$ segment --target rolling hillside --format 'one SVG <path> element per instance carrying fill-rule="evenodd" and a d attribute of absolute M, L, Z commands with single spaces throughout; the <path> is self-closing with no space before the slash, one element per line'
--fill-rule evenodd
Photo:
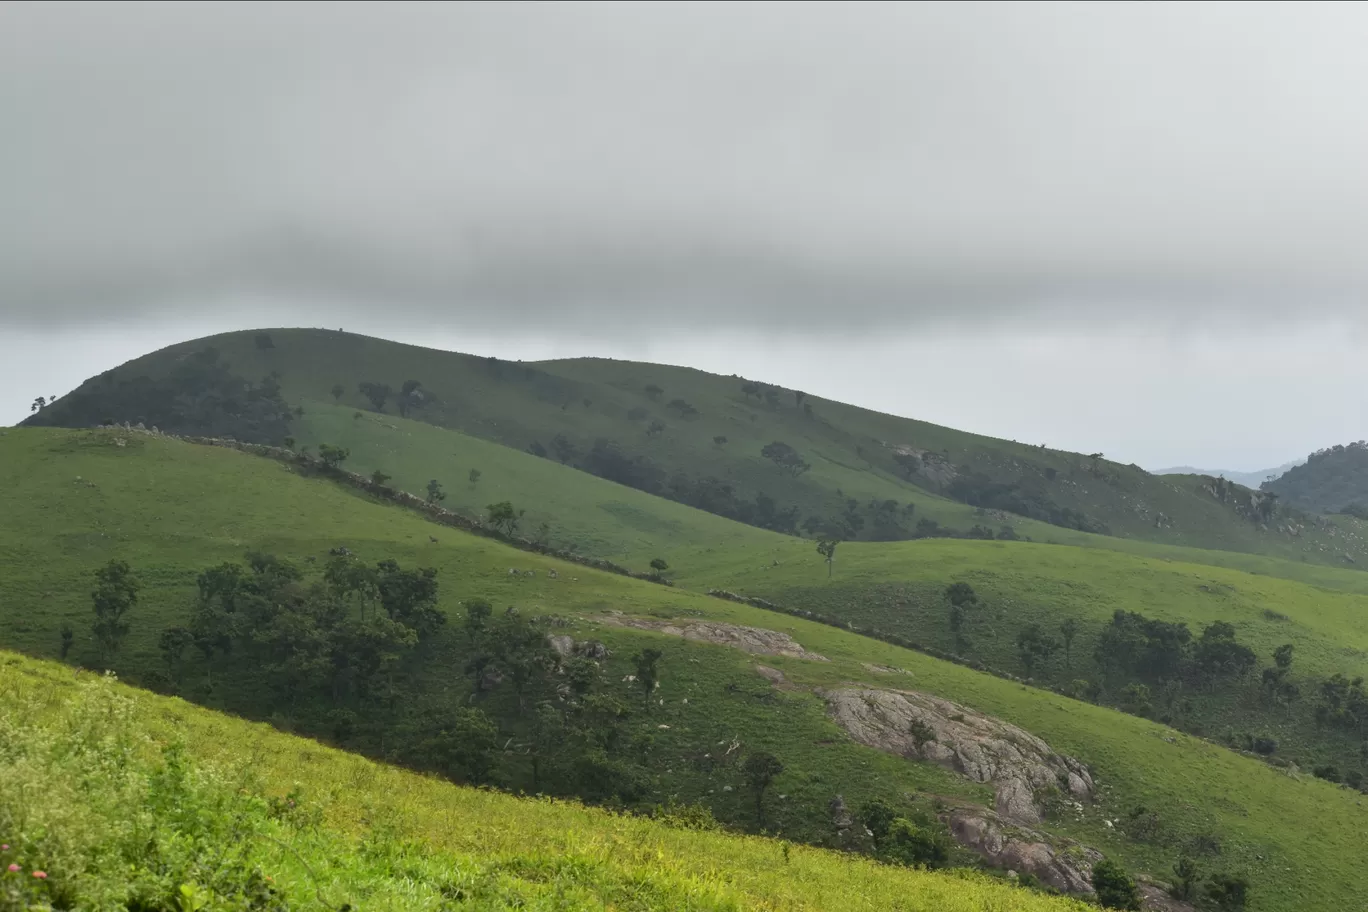
<path fill-rule="evenodd" d="M 82 908 L 369 910 L 602 910 L 728 912 L 739 909 L 973 911 L 988 908 L 1041 912 L 1086 908 L 1075 901 L 1028 892 L 985 877 L 955 876 L 882 866 L 848 855 L 610 814 L 563 803 L 520 799 L 456 786 L 365 760 L 304 739 L 90 675 L 74 679 L 67 667 L 0 652 L 0 781 L 0 901 L 15 909 Z"/>
<path fill-rule="evenodd" d="M 1306 462 L 1263 486 L 1287 502 L 1305 509 L 1328 513 L 1347 511 L 1362 518 L 1368 515 L 1368 442 L 1358 442 L 1331 447 L 1311 454 Z"/>
<path fill-rule="evenodd" d="M 443 352 L 328 330 L 273 330 L 222 335 L 172 346 L 94 378 L 29 419 L 28 424 L 87 427 L 105 421 L 143 421 L 170 429 L 282 442 L 299 418 L 287 410 L 331 400 L 354 411 L 403 412 L 424 422 L 537 453 L 652 493 L 777 531 L 891 540 L 942 535 L 996 537 L 1026 516 L 1060 528 L 1208 549 L 1257 553 L 1332 565 L 1368 562 L 1368 542 L 1359 529 L 1283 508 L 1250 490 L 1192 476 L 1158 476 L 1104 459 L 978 436 L 767 386 L 763 383 L 666 366 L 596 360 L 521 364 Z M 218 360 L 208 366 L 196 355 L 211 347 Z"/>
<path fill-rule="evenodd" d="M 1156 724 L 798 618 L 563 564 L 448 529 L 277 462 L 137 433 L 24 429 L 0 436 L 0 486 L 17 493 L 0 519 L 4 645 L 37 655 L 57 655 L 62 624 L 89 630 L 91 573 L 114 556 L 127 561 L 144 582 L 127 640 L 112 659 L 119 672 L 207 704 L 342 742 L 349 748 L 435 769 L 411 736 L 430 714 L 440 715 L 473 699 L 462 607 L 477 598 L 556 620 L 550 632 L 581 642 L 602 641 L 609 650 L 600 685 L 606 698 L 631 700 L 633 655 L 660 650 L 660 704 L 630 713 L 621 729 L 640 790 L 634 802 L 675 800 L 703 803 L 732 827 L 756 828 L 755 808 L 740 769 L 701 758 L 736 741 L 741 755 L 765 750 L 784 766 L 765 802 L 767 828 L 808 843 L 833 840 L 829 803 L 841 793 L 852 808 L 880 796 L 914 818 L 948 820 L 994 800 L 987 785 L 928 762 L 914 762 L 854 741 L 833 721 L 831 697 L 852 685 L 878 695 L 910 687 L 1027 729 L 1057 751 L 1085 762 L 1100 787 L 1080 811 L 1048 811 L 1037 827 L 1059 846 L 1072 839 L 1098 848 L 1133 869 L 1164 877 L 1180 855 L 1195 853 L 1205 872 L 1233 872 L 1250 878 L 1252 909 L 1333 909 L 1368 888 L 1352 842 L 1362 814 L 1356 793 L 1273 767 Z M 270 687 L 271 665 L 243 668 L 240 660 L 184 656 L 184 666 L 171 676 L 159 643 L 163 629 L 191 619 L 199 572 L 251 550 L 268 550 L 305 568 L 341 544 L 370 561 L 395 558 L 403 567 L 432 566 L 442 587 L 438 607 L 450 620 L 383 689 L 345 705 L 352 716 L 343 728 L 333 700 Z M 535 730 L 506 686 L 477 701 L 519 749 L 493 755 L 497 784 L 522 789 L 534 785 Z M 669 633 L 703 624 L 737 625 L 787 634 L 801 649 L 762 657 L 778 686 L 757 674 L 757 660 L 738 650 Z M 842 545 L 842 549 L 961 548 L 965 554 L 1049 551 L 1017 543 L 921 542 L 898 545 Z M 808 543 L 793 542 L 794 558 L 781 554 L 778 572 L 823 571 Z M 683 582 L 714 573 L 744 582 L 742 569 L 720 564 L 681 568 Z M 739 544 L 727 556 L 766 574 L 774 559 Z M 82 633 L 70 646 L 69 661 L 96 663 L 95 645 Z M 1081 560 L 1122 557 L 1083 549 L 1058 549 Z M 948 551 L 937 558 L 950 582 L 959 569 Z M 840 550 L 834 580 L 856 571 Z M 532 569 L 536 577 L 510 577 L 508 567 Z"/>

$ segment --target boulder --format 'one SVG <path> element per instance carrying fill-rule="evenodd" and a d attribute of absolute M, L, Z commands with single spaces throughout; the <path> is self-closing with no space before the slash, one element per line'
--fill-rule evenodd
<path fill-rule="evenodd" d="M 994 785 L 996 813 L 1015 823 L 1036 824 L 1042 819 L 1035 793 L 1055 788 L 1081 801 L 1094 798 L 1094 786 L 1087 768 L 1075 759 L 1055 753 L 1043 740 L 1013 725 L 953 702 L 919 692 L 847 688 L 818 692 L 826 701 L 832 718 L 859 743 L 911 759 L 934 762 L 978 782 Z"/>
<path fill-rule="evenodd" d="M 562 658 L 571 656 L 573 654 L 575 645 L 573 638 L 567 635 L 552 635 L 547 637 L 548 643 L 553 651 Z"/>
<path fill-rule="evenodd" d="M 1091 893 L 1092 865 L 1103 857 L 1101 852 L 1074 843 L 1062 850 L 1057 848 L 1041 833 L 1007 824 L 987 811 L 977 808 L 964 808 L 950 813 L 948 823 L 951 834 L 960 844 L 978 853 L 992 866 L 1034 875 L 1043 883 L 1061 892 L 1082 894 Z"/>

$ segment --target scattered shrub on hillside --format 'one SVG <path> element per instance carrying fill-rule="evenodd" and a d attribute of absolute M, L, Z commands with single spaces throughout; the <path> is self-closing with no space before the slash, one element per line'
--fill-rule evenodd
<path fill-rule="evenodd" d="M 392 389 L 386 384 L 368 381 L 358 384 L 358 391 L 370 402 L 376 411 L 383 412 L 385 404 L 392 393 Z"/>
<path fill-rule="evenodd" d="M 432 504 L 441 502 L 446 499 L 446 494 L 443 490 L 441 483 L 435 479 L 430 479 L 426 486 L 426 502 Z"/>
<path fill-rule="evenodd" d="M 477 484 L 483 472 L 477 468 L 472 468 L 468 475 L 469 484 L 473 486 Z"/>
<path fill-rule="evenodd" d="M 1246 908 L 1248 893 L 1248 883 L 1243 877 L 1226 874 L 1212 875 L 1206 886 L 1206 895 L 1209 902 L 1213 907 L 1221 912 L 1240 912 Z"/>
<path fill-rule="evenodd" d="M 761 451 L 761 455 L 772 462 L 787 474 L 796 477 L 809 470 L 811 466 L 803 460 L 798 452 L 790 445 L 781 441 L 774 441 L 764 446 Z"/>
<path fill-rule="evenodd" d="M 64 622 L 61 626 L 60 631 L 60 658 L 65 661 L 74 643 L 74 630 L 69 623 Z"/>
<path fill-rule="evenodd" d="M 648 398 L 654 400 L 658 400 L 665 390 L 654 383 L 645 385 L 644 391 Z"/>
<path fill-rule="evenodd" d="M 950 839 L 944 828 L 927 821 L 915 823 L 903 817 L 897 817 L 891 823 L 886 837 L 881 841 L 878 854 L 881 860 L 911 866 L 918 865 L 933 869 L 945 866 L 949 861 Z"/>
<path fill-rule="evenodd" d="M 1250 746 L 1254 752 L 1264 756 L 1269 756 L 1276 752 L 1279 743 L 1273 738 L 1266 736 L 1259 736 L 1251 739 Z"/>
<path fill-rule="evenodd" d="M 322 442 L 319 446 L 319 459 L 326 468 L 336 470 L 349 457 L 350 453 L 349 449 Z"/>
<path fill-rule="evenodd" d="M 1343 782 L 1350 787 L 1356 790 L 1361 790 L 1364 780 L 1363 774 L 1357 770 L 1348 770 L 1343 777 Z"/>
<path fill-rule="evenodd" d="M 784 764 L 772 754 L 761 751 L 749 753 L 741 766 L 746 780 L 755 800 L 757 820 L 762 829 L 765 825 L 764 795 L 776 777 L 784 771 Z"/>
<path fill-rule="evenodd" d="M 487 522 L 507 535 L 511 535 L 516 531 L 519 521 L 526 511 L 517 509 L 508 501 L 487 505 Z"/>
<path fill-rule="evenodd" d="M 1324 780 L 1338 784 L 1341 780 L 1340 772 L 1336 766 L 1332 764 L 1324 764 L 1313 767 L 1313 775 Z"/>
<path fill-rule="evenodd" d="M 727 437 L 723 435 L 718 435 L 713 437 L 714 444 L 720 447 L 725 445 L 728 441 Z"/>
<path fill-rule="evenodd" d="M 1110 859 L 1102 859 L 1093 866 L 1092 883 L 1099 904 L 1105 908 L 1123 910 L 1137 910 L 1141 909 L 1139 893 L 1134 881 L 1120 865 Z"/>
<path fill-rule="evenodd" d="M 103 567 L 95 571 L 96 588 L 91 593 L 95 618 L 92 625 L 92 631 L 99 647 L 101 663 L 107 664 L 117 651 L 130 630 L 130 626 L 124 617 L 137 603 L 141 585 L 126 562 L 112 559 Z"/>
<path fill-rule="evenodd" d="M 340 401 L 340 399 L 345 393 L 345 387 L 340 383 L 336 383 L 330 390 L 331 394 L 336 401 Z"/>
<path fill-rule="evenodd" d="M 722 825 L 714 816 L 710 808 L 705 805 L 696 803 L 681 803 L 672 795 L 664 805 L 656 804 L 650 814 L 651 818 L 670 828 L 694 831 L 717 831 L 722 829 Z"/>
<path fill-rule="evenodd" d="M 567 464 L 578 455 L 578 447 L 563 434 L 558 433 L 551 441 L 550 451 L 563 464 Z"/>
<path fill-rule="evenodd" d="M 383 486 L 393 477 L 377 468 L 372 472 L 370 477 L 371 483 L 377 486 Z"/>

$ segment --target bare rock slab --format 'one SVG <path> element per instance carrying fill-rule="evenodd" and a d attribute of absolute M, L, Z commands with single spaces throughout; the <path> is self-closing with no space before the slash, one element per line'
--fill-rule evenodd
<path fill-rule="evenodd" d="M 604 617 L 602 621 L 611 625 L 654 631 L 691 640 L 736 648 L 754 655 L 775 655 L 808 660 L 826 662 L 826 657 L 806 649 L 788 634 L 760 628 L 707 621 L 671 621 L 626 617 Z"/>

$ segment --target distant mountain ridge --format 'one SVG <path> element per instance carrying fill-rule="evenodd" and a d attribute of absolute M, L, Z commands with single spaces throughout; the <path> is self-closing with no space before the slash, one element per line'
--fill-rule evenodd
<path fill-rule="evenodd" d="M 1290 504 L 1306 509 L 1324 513 L 1346 511 L 1359 515 L 1368 503 L 1368 442 L 1362 440 L 1323 449 L 1312 454 L 1305 462 L 1269 484 L 1268 489 Z"/>
<path fill-rule="evenodd" d="M 1206 475 L 1214 477 L 1223 477 L 1238 484 L 1256 489 L 1269 480 L 1271 475 L 1276 480 L 1288 471 L 1305 463 L 1305 458 L 1285 463 L 1277 467 L 1247 472 L 1218 469 L 1207 469 L 1190 466 L 1179 466 L 1153 470 L 1154 475 L 1170 475 L 1174 474 L 1193 475 Z"/>

